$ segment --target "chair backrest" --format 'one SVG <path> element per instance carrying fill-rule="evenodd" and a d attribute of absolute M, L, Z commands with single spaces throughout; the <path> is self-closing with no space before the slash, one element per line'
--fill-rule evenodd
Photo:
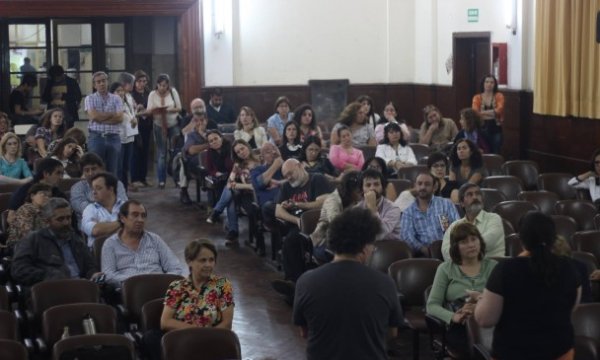
<path fill-rule="evenodd" d="M 123 304 L 129 313 L 131 321 L 138 322 L 141 318 L 141 312 L 142 306 L 147 302 L 159 298 L 164 298 L 168 286 L 174 281 L 182 279 L 180 275 L 166 274 L 144 274 L 131 277 L 124 281 L 122 287 L 122 296 Z"/>
<path fill-rule="evenodd" d="M 516 231 L 513 226 L 511 222 L 503 218 L 501 218 L 505 236 L 515 233 L 516 233 Z"/>
<path fill-rule="evenodd" d="M 12 193 L 0 193 L 0 211 L 8 210 L 10 199 L 12 195 Z"/>
<path fill-rule="evenodd" d="M 0 286 L 0 310 L 9 310 L 9 306 L 10 302 L 9 301 L 9 297 L 6 289 L 5 286 Z"/>
<path fill-rule="evenodd" d="M 61 192 L 70 192 L 71 188 L 73 185 L 81 180 L 80 178 L 69 178 L 65 179 L 63 178 L 58 182 L 57 186 Z"/>
<path fill-rule="evenodd" d="M 526 201 L 512 200 L 508 200 L 510 201 L 505 201 L 498 204 L 494 207 L 493 211 L 499 215 L 503 218 L 509 221 L 515 230 L 518 231 L 520 219 L 528 212 L 538 210 L 537 206 L 534 204 Z"/>
<path fill-rule="evenodd" d="M 575 220 L 569 216 L 563 215 L 550 215 L 554 222 L 557 235 L 561 236 L 573 247 L 572 238 L 573 234 L 579 229 Z"/>
<path fill-rule="evenodd" d="M 85 352 L 91 358 L 107 358 L 108 355 L 104 352 L 109 352 L 112 356 L 118 349 L 118 360 L 124 360 L 128 359 L 132 360 L 136 359 L 135 348 L 135 344 L 130 339 L 123 335 L 115 334 L 97 334 L 95 335 L 77 335 L 62 339 L 55 343 L 53 350 L 53 360 L 60 360 L 64 353 L 71 352 Z M 84 355 L 80 357 L 84 358 Z"/>
<path fill-rule="evenodd" d="M 505 194 L 498 189 L 488 188 L 481 188 L 483 199 L 483 205 L 485 211 L 491 212 L 495 205 L 501 202 L 508 200 Z"/>
<path fill-rule="evenodd" d="M 502 169 L 504 174 L 518 177 L 523 183 L 525 190 L 537 190 L 537 182 L 539 174 L 539 168 L 537 163 L 533 161 L 525 160 L 513 160 L 505 162 L 502 166 Z"/>
<path fill-rule="evenodd" d="M 596 208 L 593 203 L 585 200 L 561 200 L 556 203 L 555 208 L 556 214 L 570 216 L 575 220 L 578 226 L 578 230 L 595 230 L 595 225 L 594 218 L 597 212 Z"/>
<path fill-rule="evenodd" d="M 488 175 L 492 176 L 501 175 L 503 174 L 502 168 L 502 164 L 505 162 L 503 157 L 498 154 L 483 154 L 482 157 L 484 166 L 487 171 Z"/>
<path fill-rule="evenodd" d="M 428 145 L 424 144 L 414 143 L 410 143 L 409 145 L 413 151 L 414 155 L 418 163 L 422 158 L 428 157 L 432 152 L 432 150 Z"/>
<path fill-rule="evenodd" d="M 506 196 L 507 200 L 516 200 L 519 193 L 524 190 L 521 180 L 516 177 L 507 175 L 500 175 L 496 176 L 489 176 L 484 179 L 481 184 L 481 188 L 490 188 L 497 189 L 503 193 Z"/>
<path fill-rule="evenodd" d="M 583 336 L 595 339 L 600 339 L 600 303 L 589 303 L 585 304 L 579 304 L 572 313 L 571 318 L 574 330 L 575 336 Z"/>
<path fill-rule="evenodd" d="M 519 255 L 523 250 L 523 247 L 518 233 L 514 233 L 509 235 L 505 236 L 505 255 L 508 257 L 515 257 Z"/>
<path fill-rule="evenodd" d="M 600 214 L 596 214 L 594 217 L 594 220 L 595 230 L 600 230 Z"/>
<path fill-rule="evenodd" d="M 428 247 L 430 255 L 431 258 L 436 259 L 443 261 L 444 261 L 443 255 L 441 250 L 442 246 L 442 240 L 434 240 Z"/>
<path fill-rule="evenodd" d="M 575 358 L 577 360 L 596 360 L 600 358 L 599 354 L 600 348 L 600 341 L 596 339 L 591 338 L 582 336 L 575 336 L 575 340 L 574 349 L 576 355 Z"/>
<path fill-rule="evenodd" d="M 592 230 L 590 231 L 578 231 L 573 234 L 572 241 L 574 246 L 574 250 L 588 252 L 594 255 L 600 263 L 600 231 Z"/>
<path fill-rule="evenodd" d="M 412 252 L 409 246 L 405 242 L 394 240 L 379 240 L 374 242 L 374 249 L 368 261 L 368 265 L 369 267 L 384 273 L 388 273 L 389 266 L 396 261 L 403 259 L 412 258 Z"/>
<path fill-rule="evenodd" d="M 423 295 L 427 287 L 433 284 L 433 280 L 438 266 L 442 263 L 440 260 L 428 258 L 415 258 L 413 259 L 406 259 L 397 261 L 390 265 L 388 272 L 395 282 L 398 292 L 403 295 L 403 304 L 409 306 L 424 306 L 424 299 Z"/>
<path fill-rule="evenodd" d="M 153 329 L 160 329 L 160 319 L 162 314 L 163 308 L 163 298 L 159 298 L 147 302 L 142 306 L 142 310 L 141 325 L 143 331 L 147 331 Z"/>
<path fill-rule="evenodd" d="M 365 160 L 365 161 L 375 156 L 376 152 L 376 146 L 358 146 L 357 148 L 363 152 L 363 156 Z"/>
<path fill-rule="evenodd" d="M 28 360 L 28 354 L 27 350 L 25 346 L 19 342 L 15 340 L 4 339 L 0 339 L 0 359 L 7 360 Z"/>
<path fill-rule="evenodd" d="M 97 333 L 101 333 L 112 334 L 116 333 L 116 321 L 117 317 L 116 310 L 109 305 L 96 303 L 78 303 L 74 304 L 70 304 L 54 306 L 43 312 L 42 319 L 42 329 L 43 337 L 49 347 L 52 347 L 61 337 L 65 326 L 69 326 L 69 335 L 81 335 L 85 333 L 82 324 L 83 318 L 89 315 L 93 319 Z"/>
<path fill-rule="evenodd" d="M 586 265 L 587 273 L 590 274 L 594 271 L 598 269 L 598 265 L 599 263 L 594 254 L 588 252 L 580 251 L 572 251 L 571 253 L 571 257 L 576 260 L 581 262 Z"/>
<path fill-rule="evenodd" d="M 101 267 L 102 249 L 105 242 L 110 236 L 103 236 L 101 237 L 96 237 L 94 240 L 92 251 L 97 265 L 99 266 L 97 267 Z"/>
<path fill-rule="evenodd" d="M 17 325 L 17 320 L 15 316 L 12 312 L 5 310 L 0 310 L 0 339 L 14 340 L 18 340 L 17 333 L 18 332 Z"/>
<path fill-rule="evenodd" d="M 572 175 L 567 173 L 543 173 L 538 176 L 538 189 L 550 191 L 556 193 L 560 199 L 576 199 L 576 191 L 568 182 Z"/>
<path fill-rule="evenodd" d="M 312 234 L 316 227 L 320 217 L 321 209 L 311 209 L 302 213 L 300 217 L 300 229 L 301 233 L 308 235 Z"/>
<path fill-rule="evenodd" d="M 237 335 L 231 330 L 216 328 L 189 328 L 170 331 L 162 337 L 162 360 L 170 360 L 191 359 L 198 358 L 198 354 L 202 354 L 201 359 L 206 360 L 241 359 L 241 347 Z"/>
<path fill-rule="evenodd" d="M 98 303 L 100 292 L 97 284 L 88 280 L 82 279 L 63 279 L 61 280 L 53 280 L 41 282 L 34 285 L 31 289 L 31 297 L 32 309 L 35 316 L 39 318 L 43 312 L 53 306 L 60 305 L 84 302 L 85 303 Z"/>
<path fill-rule="evenodd" d="M 415 166 L 410 166 L 404 167 L 398 170 L 397 175 L 398 173 L 398 178 L 402 179 L 406 179 L 412 182 L 414 182 L 419 173 L 425 172 L 429 172 L 426 165 L 413 165 Z"/>
<path fill-rule="evenodd" d="M 404 191 L 411 188 L 412 184 L 412 181 L 408 179 L 388 179 L 388 183 L 390 183 L 393 185 L 397 195 L 399 195 Z"/>
<path fill-rule="evenodd" d="M 547 215 L 551 215 L 555 214 L 555 206 L 559 199 L 558 195 L 552 192 L 546 191 L 523 191 L 518 194 L 518 200 L 527 201 L 531 202 L 537 205 L 541 212 Z"/>

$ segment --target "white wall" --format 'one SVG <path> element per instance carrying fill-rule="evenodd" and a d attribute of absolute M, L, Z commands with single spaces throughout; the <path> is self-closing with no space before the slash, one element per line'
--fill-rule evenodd
<path fill-rule="evenodd" d="M 451 85 L 453 76 L 446 71 L 446 59 L 452 55 L 452 33 L 491 31 L 491 42 L 508 42 L 509 68 L 509 87 L 518 88 L 532 84 L 532 62 L 533 36 L 527 31 L 533 31 L 533 6 L 527 1 L 519 0 L 519 29 L 515 36 L 506 27 L 506 7 L 512 0 L 483 1 L 477 0 L 215 0 L 226 3 L 228 24 L 224 33 L 219 39 L 212 35 L 212 0 L 204 0 L 203 4 L 205 67 L 205 82 L 206 86 L 227 85 L 303 85 L 312 79 L 349 79 L 351 83 L 417 83 Z M 479 9 L 479 22 L 469 24 L 466 13 L 469 8 Z"/>

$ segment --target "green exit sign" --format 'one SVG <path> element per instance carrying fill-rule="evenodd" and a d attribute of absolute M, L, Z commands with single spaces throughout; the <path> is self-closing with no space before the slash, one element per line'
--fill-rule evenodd
<path fill-rule="evenodd" d="M 477 23 L 479 19 L 479 9 L 471 8 L 467 10 L 468 23 Z"/>

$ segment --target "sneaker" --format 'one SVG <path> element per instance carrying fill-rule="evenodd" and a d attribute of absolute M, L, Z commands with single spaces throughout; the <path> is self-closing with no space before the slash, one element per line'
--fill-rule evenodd
<path fill-rule="evenodd" d="M 158 186 L 159 189 L 165 189 L 166 184 L 164 183 L 166 182 L 160 182 Z"/>
<path fill-rule="evenodd" d="M 221 214 L 216 211 L 213 210 L 208 217 L 207 216 L 206 222 L 210 224 L 214 224 L 220 222 L 220 218 L 219 217 L 220 215 Z"/>
<path fill-rule="evenodd" d="M 182 188 L 180 191 L 180 200 L 184 205 L 188 205 L 192 204 L 192 201 L 188 193 L 187 188 Z"/>
<path fill-rule="evenodd" d="M 132 183 L 131 186 L 133 186 L 137 188 L 144 188 L 148 186 L 142 182 L 138 181 L 136 181 Z"/>

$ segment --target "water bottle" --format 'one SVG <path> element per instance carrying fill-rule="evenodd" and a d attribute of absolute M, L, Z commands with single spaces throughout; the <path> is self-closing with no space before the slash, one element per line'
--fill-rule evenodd
<path fill-rule="evenodd" d="M 84 332 L 87 335 L 92 335 L 96 334 L 96 330 L 94 321 L 90 314 L 87 314 L 83 319 L 82 323 Z"/>
<path fill-rule="evenodd" d="M 61 340 L 64 339 L 68 338 L 70 336 L 69 332 L 69 328 L 68 326 L 64 326 L 62 335 L 61 336 Z"/>

